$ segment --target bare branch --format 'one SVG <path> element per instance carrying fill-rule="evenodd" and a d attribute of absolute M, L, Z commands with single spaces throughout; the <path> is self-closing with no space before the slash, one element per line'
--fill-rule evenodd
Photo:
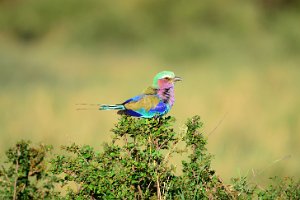
<path fill-rule="evenodd" d="M 215 129 L 213 129 L 208 133 L 208 137 L 211 136 L 211 135 L 221 124 L 227 115 L 228 113 L 227 111 L 222 118 L 214 128 Z"/>
<path fill-rule="evenodd" d="M 18 147 L 17 152 L 17 156 L 18 156 L 16 160 L 16 164 L 15 171 L 16 175 L 14 183 L 14 187 L 13 200 L 16 200 L 17 192 L 17 188 L 18 174 L 19 164 L 18 159 L 20 155 L 20 147 Z"/>

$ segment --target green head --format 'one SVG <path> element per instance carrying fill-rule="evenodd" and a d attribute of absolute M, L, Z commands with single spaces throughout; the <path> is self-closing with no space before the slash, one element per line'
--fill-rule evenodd
<path fill-rule="evenodd" d="M 175 72 L 167 71 L 163 71 L 161 72 L 160 72 L 154 77 L 152 86 L 155 88 L 159 88 L 159 82 L 161 82 L 163 84 L 174 84 L 174 82 L 183 80 L 179 77 L 176 77 L 174 73 Z"/>

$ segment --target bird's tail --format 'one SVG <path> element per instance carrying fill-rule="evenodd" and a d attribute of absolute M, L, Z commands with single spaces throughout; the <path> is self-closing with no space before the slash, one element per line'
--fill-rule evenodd
<path fill-rule="evenodd" d="M 101 104 L 87 103 L 78 103 L 76 104 L 75 104 L 77 108 L 75 109 L 78 110 L 98 110 L 95 108 L 101 106 Z"/>
<path fill-rule="evenodd" d="M 101 104 L 103 105 L 100 105 L 99 110 L 125 110 L 125 109 L 124 105 L 120 104 L 110 105 Z"/>

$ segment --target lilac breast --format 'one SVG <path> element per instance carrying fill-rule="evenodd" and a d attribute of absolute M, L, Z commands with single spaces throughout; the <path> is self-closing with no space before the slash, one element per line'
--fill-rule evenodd
<path fill-rule="evenodd" d="M 159 89 L 158 92 L 159 97 L 166 103 L 169 104 L 169 105 L 171 108 L 175 101 L 174 88 L 174 86 L 170 86 L 172 87 L 164 87 Z"/>

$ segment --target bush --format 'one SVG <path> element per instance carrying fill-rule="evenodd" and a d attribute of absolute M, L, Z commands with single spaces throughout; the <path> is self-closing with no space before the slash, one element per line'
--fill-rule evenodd
<path fill-rule="evenodd" d="M 8 164 L 0 169 L 0 190 L 3 199 L 115 199 L 249 199 L 253 198 L 268 199 L 300 199 L 300 181 L 296 182 L 290 178 L 280 180 L 266 189 L 261 189 L 246 182 L 246 177 L 234 179 L 231 185 L 224 184 L 211 167 L 212 156 L 208 153 L 206 147 L 207 141 L 201 130 L 202 125 L 199 115 L 187 120 L 186 127 L 181 133 L 176 134 L 171 126 L 175 119 L 171 117 L 167 117 L 148 119 L 139 119 L 122 116 L 112 131 L 114 135 L 111 143 L 105 143 L 103 151 L 99 152 L 87 145 L 81 146 L 75 144 L 61 147 L 65 153 L 54 156 L 48 167 L 44 158 L 51 149 L 47 146 L 41 145 L 37 147 L 30 147 L 28 142 L 21 141 L 14 147 L 7 151 Z M 188 161 L 182 161 L 183 168 L 181 175 L 176 175 L 175 168 L 170 162 L 170 157 L 178 153 L 188 153 Z M 64 196 L 53 188 L 57 183 L 63 188 L 68 187 Z M 183 141 L 187 146 L 183 149 L 179 149 L 178 144 Z"/>
<path fill-rule="evenodd" d="M 30 142 L 26 141 L 21 141 L 16 144 L 16 146 L 11 148 L 6 152 L 7 160 L 5 165 L 1 165 L 0 174 L 0 199 L 52 199 L 58 196 L 58 192 L 54 192 L 54 183 L 57 183 L 56 177 L 49 173 L 49 172 L 45 158 L 51 149 L 51 146 L 41 145 L 34 147 L 30 146 Z"/>

